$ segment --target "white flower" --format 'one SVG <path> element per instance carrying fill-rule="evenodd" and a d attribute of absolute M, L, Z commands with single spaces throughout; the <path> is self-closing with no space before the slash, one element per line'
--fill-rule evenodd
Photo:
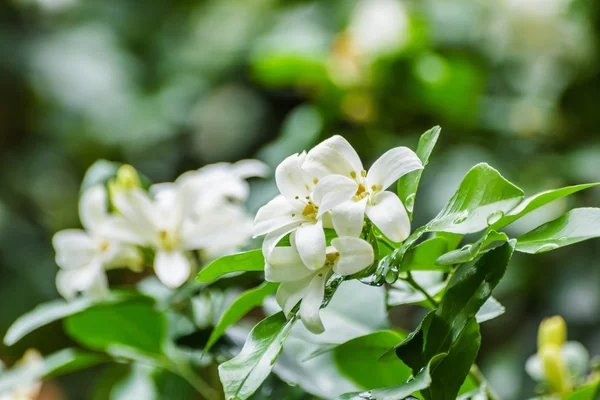
<path fill-rule="evenodd" d="M 4 392 L 0 394 L 0 400 L 33 400 L 38 398 L 41 389 L 42 383 L 38 381 L 29 381 L 26 379 L 17 385 L 13 386 L 9 392 Z M 36 350 L 32 349 L 28 349 L 20 360 L 14 365 L 32 371 L 34 376 L 38 374 L 34 373 L 44 368 L 43 367 L 43 360 L 41 354 Z M 3 366 L 0 360 L 0 374 L 2 371 Z"/>
<path fill-rule="evenodd" d="M 210 258 L 230 252 L 245 243 L 250 238 L 252 221 L 243 208 L 232 200 L 242 201 L 247 198 L 249 189 L 244 178 L 265 173 L 265 165 L 257 161 L 247 160 L 234 164 L 215 164 L 184 174 L 173 183 L 153 185 L 150 190 L 154 195 L 154 200 L 143 189 L 135 188 L 114 193 L 112 201 L 122 216 L 114 217 L 109 226 L 108 233 L 116 239 L 146 247 L 150 247 L 156 250 L 154 269 L 159 279 L 166 285 L 172 288 L 181 286 L 189 277 L 192 269 L 189 250 L 203 250 L 203 257 Z"/>
<path fill-rule="evenodd" d="M 297 246 L 297 234 L 291 236 L 292 247 L 276 247 L 272 252 L 265 266 L 265 277 L 267 281 L 276 282 L 281 282 L 276 295 L 277 300 L 287 317 L 297 303 L 302 300 L 299 311 L 300 318 L 306 327 L 313 333 L 321 333 L 325 330 L 319 314 L 325 293 L 325 284 L 333 272 L 345 276 L 359 272 L 373 263 L 374 257 L 372 246 L 363 239 L 352 237 L 341 237 L 333 239 L 330 246 L 323 252 L 324 261 L 318 269 L 308 269 L 299 254 Z"/>
<path fill-rule="evenodd" d="M 296 245 L 300 256 L 308 268 L 315 270 L 319 268 L 324 264 L 326 243 L 323 227 L 323 220 L 324 214 L 335 206 L 343 202 L 356 191 L 352 184 L 344 186 L 343 177 L 332 176 L 321 181 L 301 168 L 307 155 L 303 153 L 289 156 L 277 167 L 275 176 L 277 185 L 281 193 L 258 211 L 254 223 L 254 236 L 261 236 L 266 234 L 263 244 L 263 253 L 267 260 L 276 245 L 287 234 L 295 232 Z M 327 187 L 334 190 L 326 191 Z"/>
<path fill-rule="evenodd" d="M 107 191 L 101 184 L 90 188 L 82 194 L 79 205 L 80 219 L 85 230 L 77 229 L 70 229 L 57 232 L 53 238 L 53 243 L 56 253 L 56 262 L 60 269 L 56 278 L 57 289 L 62 296 L 68 299 L 73 298 L 79 291 L 95 297 L 102 297 L 107 293 L 108 288 L 105 269 L 117 266 L 138 267 L 141 261 L 140 257 L 136 249 L 122 244 L 105 236 L 103 228 L 109 217 Z"/>
<path fill-rule="evenodd" d="M 383 154 L 372 166 L 368 172 L 364 169 L 358 154 L 344 138 L 336 135 L 326 140 L 308 152 L 302 168 L 319 179 L 324 193 L 336 193 L 337 204 L 331 208 L 332 223 L 339 236 L 359 236 L 362 229 L 365 215 L 392 241 L 400 242 L 407 238 L 410 233 L 410 221 L 401 200 L 393 193 L 385 190 L 406 173 L 423 168 L 421 161 L 413 151 L 405 147 L 396 147 Z M 339 199 L 344 196 L 346 201 L 339 205 Z"/>

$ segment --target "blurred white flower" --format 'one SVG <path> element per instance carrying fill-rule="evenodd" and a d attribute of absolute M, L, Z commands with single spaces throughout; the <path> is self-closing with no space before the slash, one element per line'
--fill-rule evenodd
<path fill-rule="evenodd" d="M 330 246 L 323 252 L 324 261 L 318 269 L 307 268 L 298 251 L 297 244 L 297 233 L 291 235 L 291 247 L 276 247 L 272 252 L 265 266 L 265 277 L 267 281 L 276 282 L 281 282 L 276 295 L 277 300 L 287 317 L 300 300 L 302 300 L 299 311 L 300 318 L 307 329 L 314 333 L 321 333 L 325 330 L 320 317 L 320 310 L 325 294 L 325 284 L 333 272 L 345 276 L 351 275 L 358 272 L 372 264 L 374 260 L 374 254 L 372 246 L 365 240 L 353 237 L 341 237 L 333 239 Z"/>
<path fill-rule="evenodd" d="M 70 229 L 57 232 L 53 238 L 53 243 L 56 253 L 56 262 L 60 269 L 56 278 L 57 289 L 62 296 L 68 299 L 73 298 L 79 291 L 94 297 L 102 297 L 108 292 L 108 286 L 105 271 L 106 267 L 125 266 L 135 269 L 140 266 L 141 260 L 140 255 L 134 247 L 122 244 L 106 236 L 103 231 L 103 226 L 109 220 L 107 191 L 104 186 L 98 185 L 90 188 L 82 194 L 79 205 L 80 219 L 85 230 L 79 229 Z"/>
<path fill-rule="evenodd" d="M 248 160 L 235 164 L 215 164 L 184 174 L 173 183 L 156 184 L 149 189 L 154 198 L 140 188 L 135 188 L 115 193 L 112 199 L 114 205 L 121 215 L 113 217 L 106 229 L 107 234 L 118 240 L 154 249 L 156 253 L 154 263 L 154 269 L 161 282 L 172 288 L 181 286 L 188 278 L 192 270 L 192 263 L 189 250 L 202 250 L 204 257 L 211 258 L 233 251 L 245 243 L 251 235 L 252 221 L 240 204 L 233 200 L 242 201 L 247 198 L 249 190 L 246 178 L 266 173 L 265 166 L 257 161 Z"/>
<path fill-rule="evenodd" d="M 295 232 L 296 246 L 300 256 L 307 268 L 314 270 L 321 268 L 325 261 L 326 242 L 323 227 L 324 222 L 323 218 L 325 213 L 343 202 L 356 191 L 354 187 L 345 183 L 344 177 L 338 176 L 330 176 L 321 181 L 301 168 L 307 154 L 303 153 L 289 156 L 277 167 L 275 176 L 277 185 L 281 194 L 276 197 L 259 210 L 254 221 L 254 236 L 266 235 L 262 246 L 265 259 L 268 259 L 276 244 L 287 234 Z"/>
<path fill-rule="evenodd" d="M 410 233 L 410 221 L 403 205 L 398 196 L 385 190 L 406 173 L 423 168 L 421 161 L 413 151 L 405 147 L 396 147 L 383 154 L 372 166 L 368 173 L 365 169 L 357 153 L 343 137 L 336 135 L 324 141 L 309 151 L 302 166 L 304 170 L 320 179 L 321 191 L 336 199 L 330 206 L 333 225 L 339 236 L 359 236 L 362 230 L 365 214 L 391 241 L 400 242 L 407 238 Z"/>
<path fill-rule="evenodd" d="M 41 389 L 42 383 L 38 381 L 34 381 L 32 382 L 26 380 L 14 386 L 11 391 L 0 394 L 0 400 L 33 400 L 37 399 Z M 14 366 L 27 369 L 36 370 L 43 368 L 43 362 L 41 354 L 37 350 L 29 349 L 25 353 L 21 359 Z M 2 371 L 3 366 L 0 360 L 0 374 Z"/>
<path fill-rule="evenodd" d="M 576 341 L 568 341 L 561 346 L 560 353 L 567 370 L 571 378 L 575 381 L 586 373 L 589 365 L 590 358 L 588 350 L 580 343 Z M 538 382 L 543 382 L 547 380 L 542 361 L 538 353 L 529 357 L 526 363 L 525 368 L 528 375 L 534 380 Z"/>

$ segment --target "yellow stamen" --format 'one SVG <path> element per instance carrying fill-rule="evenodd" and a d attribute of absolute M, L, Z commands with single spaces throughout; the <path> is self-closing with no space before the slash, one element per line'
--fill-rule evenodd
<path fill-rule="evenodd" d="M 311 216 L 315 214 L 316 212 L 316 208 L 312 203 L 308 203 L 303 210 L 302 214 L 305 216 Z"/>
<path fill-rule="evenodd" d="M 359 183 L 357 191 L 355 195 L 356 196 L 360 197 L 362 194 L 366 192 L 366 189 L 364 185 Z"/>
<path fill-rule="evenodd" d="M 361 176 L 364 177 L 366 177 L 367 173 L 367 172 L 366 170 L 362 170 L 361 172 Z"/>
<path fill-rule="evenodd" d="M 103 242 L 102 243 L 100 247 L 101 251 L 104 252 L 109 249 L 109 243 L 105 241 Z"/>
<path fill-rule="evenodd" d="M 314 178 L 313 181 L 314 184 L 316 185 L 319 181 L 319 179 L 318 178 Z"/>
<path fill-rule="evenodd" d="M 334 252 L 336 253 L 328 253 L 326 256 L 326 261 L 328 264 L 332 264 L 338 259 L 340 255 L 339 252 Z"/>
<path fill-rule="evenodd" d="M 351 171 L 350 174 L 350 176 L 354 179 L 356 179 L 357 175 L 355 171 Z"/>

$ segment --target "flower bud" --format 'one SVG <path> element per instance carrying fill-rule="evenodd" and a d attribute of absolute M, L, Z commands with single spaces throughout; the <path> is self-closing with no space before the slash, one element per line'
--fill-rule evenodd
<path fill-rule="evenodd" d="M 538 351 L 542 351 L 548 347 L 554 347 L 559 348 L 563 346 L 566 341 L 567 335 L 567 330 L 565 320 L 560 316 L 553 316 L 545 319 L 541 322 L 538 333 Z"/>
<path fill-rule="evenodd" d="M 570 379 L 559 347 L 551 345 L 541 349 L 538 354 L 541 359 L 546 380 L 553 392 L 560 394 L 570 393 L 571 387 Z"/>
<path fill-rule="evenodd" d="M 142 187 L 141 181 L 137 172 L 131 165 L 123 164 L 117 171 L 115 178 L 108 182 L 108 189 L 111 197 L 117 193 L 136 188 Z"/>

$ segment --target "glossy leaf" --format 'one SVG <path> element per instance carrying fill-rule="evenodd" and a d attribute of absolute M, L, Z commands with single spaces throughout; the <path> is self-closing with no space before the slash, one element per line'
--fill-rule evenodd
<path fill-rule="evenodd" d="M 219 366 L 219 374 L 227 400 L 244 400 L 249 398 L 261 385 L 270 373 L 282 349 L 285 340 L 289 334 L 297 318 L 286 320 L 283 312 L 279 312 L 258 323 L 251 331 L 240 353 L 235 357 Z"/>
<path fill-rule="evenodd" d="M 198 282 L 209 282 L 229 273 L 249 271 L 264 271 L 264 259 L 261 249 L 256 249 L 222 257 L 212 262 L 200 271 L 196 279 Z"/>
<path fill-rule="evenodd" d="M 338 370 L 345 376 L 364 389 L 371 389 L 397 385 L 407 380 L 411 376 L 412 370 L 398 359 L 388 362 L 383 362 L 379 360 L 382 355 L 407 336 L 394 331 L 379 331 L 353 339 L 335 347 L 333 351 L 334 357 Z"/>
<path fill-rule="evenodd" d="M 503 245 L 484 254 L 478 259 L 460 266 L 437 309 L 429 313 L 417 329 L 408 336 L 396 349 L 396 355 L 416 372 L 426 365 L 429 360 L 441 353 L 451 353 L 455 347 L 461 347 L 460 339 L 464 333 L 475 329 L 472 325 L 477 325 L 474 319 L 476 315 L 490 296 L 492 291 L 503 276 L 514 251 L 515 241 L 511 240 Z M 445 398 L 455 398 L 472 362 L 471 358 L 476 357 L 463 349 L 454 354 L 449 363 L 455 367 L 448 366 L 449 370 L 463 374 L 462 380 L 455 377 L 451 383 L 442 377 L 434 379 L 435 384 L 445 388 L 439 393 L 444 393 Z M 469 332 L 467 336 L 474 336 Z"/>
<path fill-rule="evenodd" d="M 420 170 L 414 171 L 400 178 L 397 191 L 400 199 L 405 206 L 408 216 L 412 221 L 412 217 L 416 194 L 423 171 L 422 169 Z M 424 167 L 428 164 L 430 156 L 437 142 L 441 131 L 441 127 L 435 126 L 421 135 L 416 152 Z"/>
<path fill-rule="evenodd" d="M 105 355 L 86 352 L 74 349 L 64 349 L 45 357 L 40 364 L 18 366 L 3 372 L 0 375 L 0 394 L 5 392 L 18 385 L 26 385 L 40 380 L 47 377 L 58 376 L 91 367 L 102 363 L 109 362 L 111 359 Z"/>
<path fill-rule="evenodd" d="M 112 347 L 126 349 L 132 349 L 137 352 L 151 356 L 161 355 L 167 330 L 165 316 L 154 309 L 152 303 L 145 301 L 134 301 L 110 306 L 100 305 L 89 309 L 84 312 L 70 316 L 65 321 L 65 330 L 74 340 L 91 349 L 110 352 Z"/>
<path fill-rule="evenodd" d="M 497 222 L 504 214 L 520 203 L 523 198 L 523 191 L 505 179 L 498 171 L 483 162 L 475 166 L 466 174 L 458 189 L 447 203 L 444 208 L 427 226 L 428 231 L 440 231 L 463 234 L 478 232 Z"/>
<path fill-rule="evenodd" d="M 503 245 L 490 251 L 477 260 L 463 265 L 458 269 L 452 281 L 432 319 L 426 338 L 424 353 L 426 360 L 441 352 L 447 352 L 461 334 L 463 330 L 491 295 L 492 291 L 503 277 L 514 250 L 515 241 L 511 240 Z"/>
<path fill-rule="evenodd" d="M 481 344 L 481 337 L 478 323 L 472 319 L 449 350 L 445 358 L 436 366 L 431 375 L 432 381 L 430 385 L 424 392 L 426 398 L 438 400 L 455 400 L 459 392 L 464 381 L 466 380 L 472 365 L 474 363 Z"/>
<path fill-rule="evenodd" d="M 459 249 L 451 251 L 439 257 L 435 262 L 438 265 L 451 265 L 463 263 L 471 261 L 474 259 L 491 244 L 495 242 L 507 242 L 509 239 L 505 233 L 499 233 L 495 231 L 490 231 L 479 239 L 478 241 L 472 244 L 468 244 Z"/>
<path fill-rule="evenodd" d="M 504 306 L 494 298 L 490 296 L 487 300 L 479 310 L 476 315 L 476 319 L 478 323 L 482 323 L 493 319 L 505 313 L 506 310 Z"/>
<path fill-rule="evenodd" d="M 550 190 L 539 193 L 524 200 L 499 220 L 492 225 L 490 229 L 498 230 L 508 225 L 521 218 L 527 214 L 551 202 L 589 188 L 590 188 L 600 185 L 600 183 L 591 183 L 566 187 L 558 189 Z"/>
<path fill-rule="evenodd" d="M 41 327 L 53 322 L 83 311 L 97 304 L 115 304 L 136 297 L 136 294 L 113 292 L 105 299 L 100 301 L 96 301 L 89 298 L 82 297 L 69 302 L 64 300 L 56 300 L 38 305 L 32 310 L 19 317 L 11 326 L 8 330 L 4 338 L 4 344 L 10 346 L 14 344 L 29 333 Z"/>
<path fill-rule="evenodd" d="M 216 342 L 225 332 L 228 327 L 234 324 L 250 311 L 254 308 L 262 305 L 266 297 L 272 294 L 277 290 L 278 286 L 276 283 L 265 282 L 258 287 L 248 290 L 241 294 L 229 307 L 221 316 L 219 321 L 212 331 L 208 341 L 204 349 L 204 353 L 208 352 Z"/>
<path fill-rule="evenodd" d="M 399 271 L 442 271 L 447 272 L 450 268 L 445 264 L 436 265 L 436 260 L 444 255 L 449 249 L 449 244 L 447 240 L 441 237 L 434 237 L 423 242 L 409 249 L 404 256 Z"/>
<path fill-rule="evenodd" d="M 447 355 L 443 354 L 439 354 L 428 363 L 426 368 L 424 368 L 412 378 L 403 383 L 396 386 L 372 390 L 365 392 L 348 393 L 339 397 L 338 400 L 399 400 L 404 399 L 417 392 L 426 389 L 432 383 L 431 372 L 432 368 L 436 367 L 443 358 Z"/>
<path fill-rule="evenodd" d="M 571 210 L 562 216 L 537 228 L 532 231 L 517 238 L 517 245 L 516 250 L 521 252 L 533 254 L 546 252 L 586 240 L 600 237 L 600 208 L 580 208 Z"/>

